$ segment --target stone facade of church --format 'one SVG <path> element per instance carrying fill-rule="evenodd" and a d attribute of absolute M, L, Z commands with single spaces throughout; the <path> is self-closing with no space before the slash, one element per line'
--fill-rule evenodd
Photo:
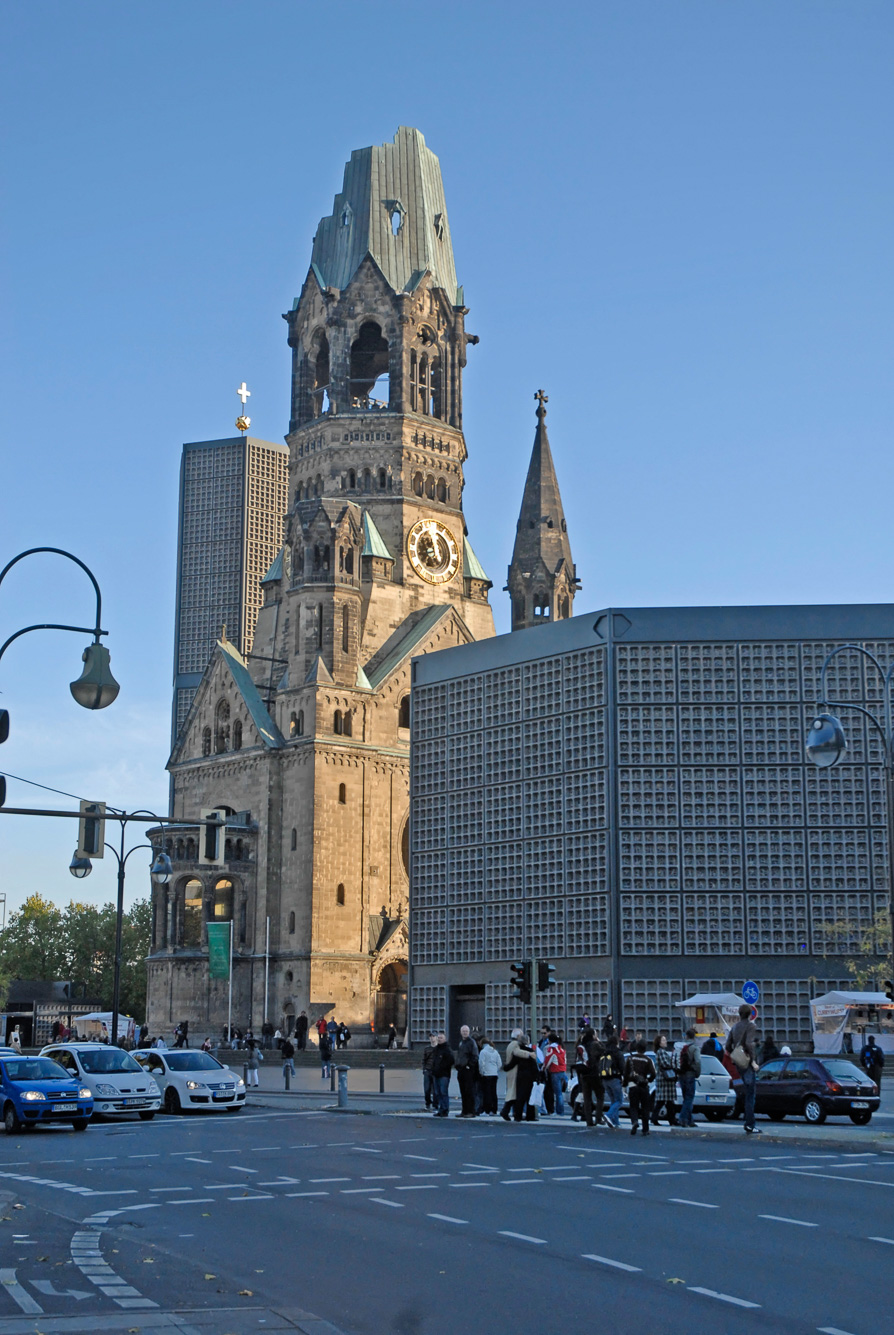
<path fill-rule="evenodd" d="M 405 1024 L 409 882 L 408 784 L 410 657 L 494 635 L 488 580 L 468 542 L 463 515 L 462 377 L 468 343 L 462 287 L 458 287 L 439 165 L 418 131 L 402 127 L 392 143 L 353 153 L 331 215 L 320 222 L 305 286 L 286 318 L 292 355 L 289 487 L 284 546 L 263 582 L 264 598 L 248 660 L 223 638 L 214 651 L 171 755 L 171 826 L 152 831 L 153 842 L 171 852 L 175 873 L 168 887 L 155 888 L 147 1020 L 154 1033 L 186 1018 L 194 1035 L 218 1032 L 227 1019 L 227 983 L 208 978 L 207 924 L 233 921 L 233 1024 L 287 1023 L 302 1010 L 346 1020 L 358 1037 L 372 1025 Z M 219 855 L 210 860 L 198 818 L 210 809 L 226 813 L 228 830 Z"/>

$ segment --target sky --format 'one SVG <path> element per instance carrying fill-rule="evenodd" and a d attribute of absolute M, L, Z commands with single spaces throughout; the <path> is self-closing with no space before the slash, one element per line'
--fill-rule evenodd
<path fill-rule="evenodd" d="M 99 581 L 119 700 L 102 714 L 80 710 L 68 692 L 89 637 L 42 631 L 18 639 L 0 662 L 0 701 L 12 714 L 0 769 L 65 793 L 129 809 L 166 810 L 180 445 L 234 434 L 237 384 L 248 381 L 253 436 L 280 441 L 288 428 L 289 354 L 282 314 L 302 288 L 317 220 L 329 213 L 351 150 L 391 139 L 399 124 L 417 126 L 440 159 L 468 331 L 480 335 L 464 376 L 465 506 L 470 539 L 491 580 L 497 631 L 509 630 L 505 578 L 535 425 L 534 391 L 549 393 L 548 425 L 579 577 L 578 612 L 609 606 L 887 602 L 892 599 L 892 148 L 894 9 L 889 0 L 632 0 L 547 5 L 459 0 L 434 8 L 403 0 L 138 3 L 12 0 L 4 6 L 2 289 L 3 422 L 0 565 L 31 546 L 61 546 L 87 562 Z M 77 885 L 67 873 L 77 829 L 68 820 L 0 817 L 0 891 L 12 910 L 30 893 L 103 904 L 116 892 L 112 857 Z M 29 556 L 0 587 L 0 639 L 31 623 L 92 624 L 92 593 L 85 575 L 62 557 Z M 73 800 L 10 780 L 7 805 L 70 808 Z M 128 860 L 127 901 L 148 892 L 148 852 Z"/>

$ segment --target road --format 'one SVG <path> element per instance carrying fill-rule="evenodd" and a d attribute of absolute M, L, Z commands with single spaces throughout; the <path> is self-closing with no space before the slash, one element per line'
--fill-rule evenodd
<path fill-rule="evenodd" d="M 655 1132 L 647 1141 L 619 1132 L 546 1122 L 533 1126 L 403 1115 L 365 1116 L 249 1109 L 241 1116 L 157 1118 L 152 1123 L 101 1123 L 80 1136 L 61 1128 L 0 1140 L 0 1335 L 111 1330 L 243 1335 L 250 1330 L 301 1330 L 318 1335 L 477 1335 L 505 1329 L 537 1333 L 586 1314 L 601 1332 L 634 1335 L 684 1329 L 691 1332 L 875 1335 L 885 1309 L 885 1282 L 894 1254 L 894 1151 L 866 1148 L 842 1126 L 840 1146 L 729 1133 Z"/>

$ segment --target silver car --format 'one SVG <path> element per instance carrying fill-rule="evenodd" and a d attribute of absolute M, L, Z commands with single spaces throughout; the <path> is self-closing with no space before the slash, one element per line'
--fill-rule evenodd
<path fill-rule="evenodd" d="M 129 1053 L 118 1047 L 96 1042 L 69 1042 L 51 1044 L 42 1049 L 40 1055 L 54 1060 L 91 1091 L 94 1101 L 93 1116 L 102 1116 L 138 1113 L 141 1120 L 151 1120 L 160 1106 L 160 1092 L 157 1085 Z"/>

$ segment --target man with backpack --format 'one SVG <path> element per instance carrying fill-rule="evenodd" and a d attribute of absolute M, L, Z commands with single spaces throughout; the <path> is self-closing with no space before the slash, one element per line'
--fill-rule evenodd
<path fill-rule="evenodd" d="M 650 1135 L 650 1116 L 652 1097 L 649 1084 L 656 1079 L 656 1070 L 651 1058 L 646 1055 L 646 1042 L 641 1037 L 636 1043 L 634 1052 L 627 1057 L 624 1070 L 624 1083 L 627 1084 L 632 1126 L 630 1135 L 637 1135 L 638 1123 L 641 1123 L 643 1136 Z"/>
<path fill-rule="evenodd" d="M 295 1048 L 290 1038 L 286 1037 L 281 1040 L 282 1070 L 285 1084 L 286 1076 L 286 1071 L 290 1072 L 292 1078 L 295 1077 L 294 1057 L 295 1053 Z"/>
<path fill-rule="evenodd" d="M 877 1044 L 874 1035 L 870 1035 L 860 1054 L 860 1063 L 869 1076 L 880 1088 L 882 1075 L 884 1070 L 885 1056 L 883 1052 Z"/>
<path fill-rule="evenodd" d="M 600 1074 L 603 1084 L 604 1098 L 609 1104 L 603 1118 L 603 1124 L 614 1129 L 618 1129 L 622 1097 L 622 1081 L 624 1066 L 619 1049 L 617 1037 L 613 1033 L 607 1041 L 600 1063 Z"/>
<path fill-rule="evenodd" d="M 678 1126 L 692 1128 L 695 1124 L 693 1118 L 693 1107 L 697 1080 L 701 1073 L 701 1064 L 699 1048 L 696 1042 L 696 1032 L 693 1027 L 686 1031 L 686 1042 L 680 1051 L 678 1062 L 679 1080 L 682 1096 L 682 1107 Z"/>

